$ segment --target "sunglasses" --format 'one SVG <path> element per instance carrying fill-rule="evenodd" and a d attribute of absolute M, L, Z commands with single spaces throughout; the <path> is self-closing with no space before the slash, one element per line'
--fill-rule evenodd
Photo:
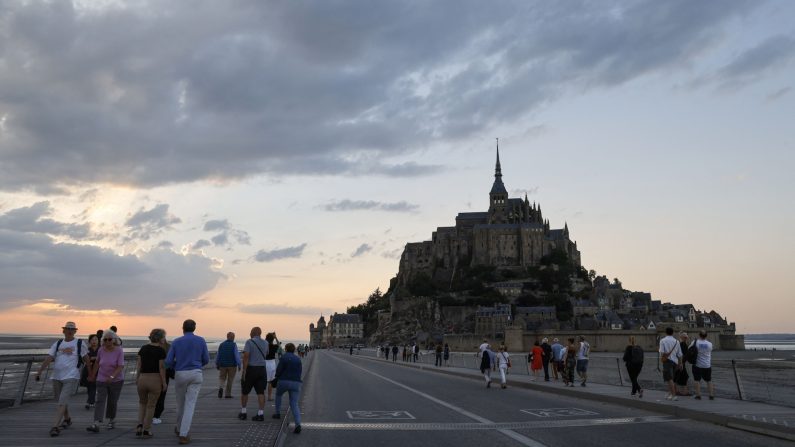
<path fill-rule="evenodd" d="M 114 339 L 112 338 L 104 338 L 103 341 L 114 341 Z"/>

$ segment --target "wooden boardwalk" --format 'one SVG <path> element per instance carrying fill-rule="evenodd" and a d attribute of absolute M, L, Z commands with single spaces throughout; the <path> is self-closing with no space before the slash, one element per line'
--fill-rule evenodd
<path fill-rule="evenodd" d="M 0 410 L 3 430 L 0 436 L 0 446 L 135 446 L 170 446 L 179 444 L 174 432 L 176 412 L 173 380 L 167 394 L 162 424 L 153 426 L 153 438 L 145 440 L 136 437 L 134 433 L 137 424 L 138 398 L 134 382 L 128 380 L 123 388 L 116 420 L 116 428 L 109 430 L 102 427 L 100 433 L 90 433 L 85 428 L 92 422 L 93 411 L 84 408 L 86 398 L 85 389 L 71 398 L 70 407 L 73 424 L 70 428 L 62 430 L 59 437 L 50 437 L 48 433 L 56 407 L 55 400 L 27 403 L 19 407 Z M 284 419 L 275 420 L 270 417 L 275 412 L 274 402 L 267 402 L 264 422 L 251 422 L 250 416 L 256 414 L 257 406 L 255 393 L 250 394 L 248 406 L 249 419 L 243 422 L 236 418 L 240 408 L 239 391 L 239 374 L 233 390 L 234 399 L 221 399 L 217 398 L 218 382 L 217 371 L 213 368 L 204 369 L 204 380 L 191 427 L 191 445 L 202 446 L 272 446 L 276 441 Z M 287 397 L 285 393 L 282 411 L 282 415 L 286 415 Z M 309 367 L 305 359 L 305 371 Z"/>

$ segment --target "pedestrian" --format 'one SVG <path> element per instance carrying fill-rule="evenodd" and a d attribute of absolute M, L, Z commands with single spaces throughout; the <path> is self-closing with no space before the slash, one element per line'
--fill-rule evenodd
<path fill-rule="evenodd" d="M 413 362 L 417 362 L 420 350 L 420 348 L 418 344 L 416 342 L 413 347 Z"/>
<path fill-rule="evenodd" d="M 349 347 L 349 355 L 353 356 L 353 349 L 354 347 L 352 343 Z"/>
<path fill-rule="evenodd" d="M 701 400 L 701 380 L 706 381 L 710 400 L 714 400 L 714 386 L 711 380 L 711 354 L 713 347 L 712 343 L 707 340 L 708 333 L 703 329 L 699 334 L 699 338 L 695 343 L 698 352 L 696 362 L 692 368 L 695 387 L 695 399 Z"/>
<path fill-rule="evenodd" d="M 680 332 L 679 337 L 680 347 L 680 351 L 682 354 L 681 368 L 677 369 L 674 374 L 674 381 L 676 385 L 676 394 L 680 396 L 690 396 L 691 394 L 689 382 L 689 376 L 684 359 L 684 355 L 687 351 L 689 346 L 689 335 L 685 332 Z"/>
<path fill-rule="evenodd" d="M 643 391 L 638 381 L 638 377 L 643 367 L 644 355 L 643 349 L 637 344 L 635 336 L 629 336 L 629 343 L 626 348 L 623 357 L 628 374 L 632 383 L 631 395 L 633 396 L 637 394 L 639 398 L 643 398 Z"/>
<path fill-rule="evenodd" d="M 396 362 L 399 349 L 397 345 L 393 345 L 392 348 L 392 358 L 393 362 Z"/>
<path fill-rule="evenodd" d="M 408 357 L 408 347 L 407 345 L 403 345 L 402 354 L 402 358 L 403 362 L 406 362 Z"/>
<path fill-rule="evenodd" d="M 581 386 L 586 387 L 588 364 L 589 360 L 590 346 L 588 342 L 586 341 L 584 336 L 580 335 L 579 338 L 579 347 L 577 355 L 577 373 L 581 380 Z"/>
<path fill-rule="evenodd" d="M 152 437 L 151 425 L 156 405 L 161 392 L 166 386 L 165 359 L 167 354 L 160 345 L 160 340 L 165 337 L 165 330 L 157 328 L 151 331 L 149 337 L 150 343 L 142 346 L 138 352 L 136 382 L 139 399 L 138 423 L 135 435 L 147 439 Z"/>
<path fill-rule="evenodd" d="M 479 355 L 481 359 L 480 368 L 481 372 L 484 376 L 486 383 L 486 387 L 490 389 L 491 379 L 491 371 L 493 368 L 493 363 L 491 353 L 491 349 L 486 339 L 484 339 L 482 344 L 479 347 Z"/>
<path fill-rule="evenodd" d="M 531 350 L 530 354 L 528 358 L 531 363 L 531 371 L 533 376 L 532 380 L 536 380 L 542 368 L 543 358 L 543 351 L 538 340 L 536 340 Z"/>
<path fill-rule="evenodd" d="M 551 346 L 552 354 L 552 366 L 553 376 L 555 380 L 558 380 L 560 374 L 562 377 L 563 373 L 563 362 L 562 362 L 564 347 L 560 343 L 558 338 L 554 338 Z"/>
<path fill-rule="evenodd" d="M 189 434 L 197 400 L 203 381 L 202 368 L 209 363 L 209 355 L 206 341 L 201 337 L 194 334 L 196 327 L 196 321 L 188 319 L 182 323 L 183 336 L 174 339 L 168 352 L 165 366 L 174 368 L 177 406 L 176 425 L 175 430 L 178 434 L 180 444 L 188 444 L 190 440 Z"/>
<path fill-rule="evenodd" d="M 443 348 L 441 344 L 442 343 L 437 343 L 435 347 L 435 366 L 439 366 L 440 367 L 442 366 L 442 362 Z"/>
<path fill-rule="evenodd" d="M 262 332 L 260 327 L 253 327 L 250 332 L 250 339 L 246 341 L 242 360 L 243 368 L 241 388 L 241 408 L 238 418 L 244 421 L 247 417 L 247 410 L 248 394 L 254 389 L 258 402 L 258 411 L 256 416 L 252 417 L 252 421 L 264 421 L 265 395 L 265 390 L 267 383 L 266 358 L 269 346 L 261 337 Z"/>
<path fill-rule="evenodd" d="M 103 414 L 108 420 L 105 429 L 114 429 L 119 397 L 122 390 L 124 378 L 123 370 L 124 366 L 124 354 L 116 334 L 111 330 L 103 331 L 102 347 L 98 349 L 97 359 L 93 368 L 89 375 L 89 381 L 96 381 L 96 404 L 94 410 L 94 422 L 85 429 L 96 434 L 100 431 L 99 426 L 103 421 Z"/>
<path fill-rule="evenodd" d="M 669 392 L 665 399 L 674 401 L 678 400 L 674 380 L 674 372 L 682 368 L 681 360 L 683 356 L 680 343 L 673 336 L 674 331 L 672 327 L 667 327 L 665 331 L 667 335 L 659 341 L 659 350 L 663 371 L 663 380 L 667 383 Z"/>
<path fill-rule="evenodd" d="M 510 357 L 504 345 L 501 345 L 498 352 L 496 356 L 496 360 L 499 369 L 501 382 L 501 388 L 503 389 L 507 388 L 506 377 L 508 370 L 511 366 Z"/>
<path fill-rule="evenodd" d="M 272 384 L 275 378 L 276 367 L 277 367 L 276 355 L 281 344 L 276 336 L 275 332 L 267 333 L 265 339 L 268 344 L 268 350 L 265 357 L 265 365 L 267 393 L 267 401 L 273 401 L 273 396 L 274 387 Z M 305 355 L 308 355 L 308 346 L 304 346 Z"/>
<path fill-rule="evenodd" d="M 87 400 L 85 406 L 86 410 L 93 409 L 95 405 L 96 391 L 96 381 L 88 381 L 89 374 L 95 363 L 99 344 L 99 337 L 95 334 L 91 334 L 88 339 L 88 360 L 84 365 L 81 372 L 81 383 L 84 382 L 87 389 Z"/>
<path fill-rule="evenodd" d="M 446 342 L 444 345 L 443 351 L 444 367 L 448 366 L 448 362 L 450 357 L 450 350 L 449 346 Z"/>
<path fill-rule="evenodd" d="M 71 416 L 68 409 L 69 397 L 76 392 L 81 372 L 81 366 L 88 363 L 88 349 L 80 339 L 74 338 L 78 328 L 74 322 L 69 321 L 64 324 L 62 331 L 64 338 L 54 342 L 35 376 L 35 380 L 39 382 L 42 372 L 53 362 L 53 369 L 50 379 L 53 385 L 54 394 L 57 401 L 57 409 L 49 434 L 53 437 L 58 436 L 61 430 L 69 427 L 72 423 Z"/>
<path fill-rule="evenodd" d="M 272 416 L 275 420 L 280 418 L 281 401 L 283 393 L 288 391 L 290 408 L 293 415 L 295 426 L 294 433 L 301 433 L 301 421 L 299 403 L 299 397 L 301 389 L 302 364 L 300 359 L 292 354 L 296 347 L 291 343 L 287 343 L 285 347 L 286 352 L 282 359 L 277 366 L 276 378 L 277 384 L 275 408 L 275 414 Z"/>
<path fill-rule="evenodd" d="M 232 398 L 231 392 L 235 377 L 237 373 L 241 368 L 241 361 L 238 346 L 234 341 L 235 337 L 235 333 L 231 331 L 227 333 L 226 340 L 219 345 L 216 356 L 216 367 L 219 372 L 219 379 L 218 398 L 226 397 L 227 398 Z"/>
<path fill-rule="evenodd" d="M 545 381 L 550 382 L 549 368 L 549 364 L 552 357 L 552 352 L 551 347 L 548 342 L 548 338 L 542 338 L 541 348 L 543 353 L 542 360 L 542 364 L 544 372 Z"/>
<path fill-rule="evenodd" d="M 564 385 L 571 387 L 574 387 L 574 373 L 577 363 L 577 355 L 578 349 L 574 338 L 568 338 L 568 344 L 563 354 L 564 370 Z"/>
<path fill-rule="evenodd" d="M 158 425 L 162 423 L 161 417 L 164 410 L 164 405 L 169 383 L 175 376 L 175 370 L 165 365 L 166 381 L 166 385 L 161 392 L 156 405 L 154 415 L 152 422 L 153 425 Z M 164 352 L 168 353 L 170 348 L 170 343 L 167 342 L 166 337 L 165 333 L 159 343 Z"/>

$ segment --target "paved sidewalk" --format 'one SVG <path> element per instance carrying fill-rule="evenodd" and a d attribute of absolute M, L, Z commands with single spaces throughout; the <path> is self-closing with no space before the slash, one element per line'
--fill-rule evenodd
<path fill-rule="evenodd" d="M 707 400 L 706 387 L 702 387 L 703 400 L 696 400 L 692 397 L 679 396 L 678 401 L 669 401 L 665 399 L 667 392 L 645 389 L 643 399 L 630 395 L 631 387 L 588 383 L 586 387 L 581 387 L 578 381 L 575 387 L 564 387 L 562 381 L 545 382 L 542 378 L 535 381 L 533 377 L 520 374 L 509 374 L 507 380 L 509 387 L 517 387 L 604 402 L 697 420 L 789 440 L 795 441 L 795 408 L 786 407 L 757 402 L 723 399 Z M 401 367 L 406 367 L 471 378 L 479 381 L 485 386 L 484 378 L 478 370 L 459 367 L 437 367 L 423 363 L 390 362 L 365 355 L 358 356 L 372 361 L 392 364 Z M 492 373 L 492 387 L 499 384 L 499 373 Z"/>

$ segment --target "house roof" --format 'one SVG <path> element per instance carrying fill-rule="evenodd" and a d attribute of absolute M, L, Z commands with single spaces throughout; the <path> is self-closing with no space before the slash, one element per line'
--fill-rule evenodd
<path fill-rule="evenodd" d="M 331 319 L 334 324 L 357 323 L 361 323 L 361 316 L 358 314 L 334 314 Z"/>

